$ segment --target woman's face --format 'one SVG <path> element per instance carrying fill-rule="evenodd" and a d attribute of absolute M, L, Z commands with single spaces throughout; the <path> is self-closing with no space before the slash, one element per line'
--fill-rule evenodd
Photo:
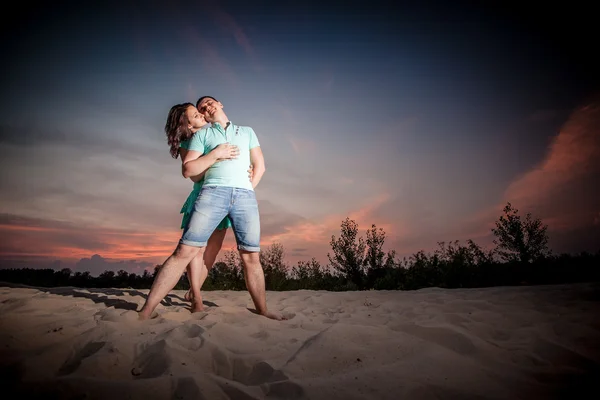
<path fill-rule="evenodd" d="M 203 115 L 199 113 L 195 106 L 189 106 L 186 111 L 186 116 L 188 120 L 188 128 L 193 132 L 198 130 L 207 124 L 207 123 Z"/>

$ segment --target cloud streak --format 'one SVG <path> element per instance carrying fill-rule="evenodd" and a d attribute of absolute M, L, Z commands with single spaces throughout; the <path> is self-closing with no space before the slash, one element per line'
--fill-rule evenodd
<path fill-rule="evenodd" d="M 231 14 L 227 12 L 215 3 L 212 4 L 214 17 L 220 27 L 224 28 L 226 32 L 231 33 L 235 39 L 236 43 L 241 47 L 249 58 L 256 72 L 264 70 L 261 64 L 260 64 L 254 48 L 249 38 L 242 27 Z"/>

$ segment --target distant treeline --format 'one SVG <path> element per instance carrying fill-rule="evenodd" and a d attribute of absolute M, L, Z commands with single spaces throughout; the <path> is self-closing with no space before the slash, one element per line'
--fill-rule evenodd
<path fill-rule="evenodd" d="M 348 218 L 342 222 L 339 237 L 332 236 L 330 244 L 332 252 L 328 254 L 329 264 L 323 266 L 316 260 L 298 262 L 295 267 L 285 263 L 285 252 L 282 244 L 276 243 L 261 251 L 260 258 L 264 270 L 267 289 L 280 291 L 305 289 L 338 291 L 353 290 L 412 290 L 430 287 L 453 288 L 468 288 L 496 286 L 549 284 L 600 281 L 600 252 L 590 253 L 553 255 L 548 248 L 547 226 L 529 214 L 523 219 L 509 202 L 492 230 L 495 237 L 495 249 L 487 251 L 469 239 L 464 245 L 457 241 L 448 243 L 440 242 L 438 250 L 428 253 L 421 251 L 399 261 L 394 251 L 384 252 L 385 232 L 374 225 L 366 232 L 366 239 L 359 236 L 356 222 Z M 0 269 L 0 281 L 43 287 L 69 286 L 86 288 L 126 288 L 149 289 L 160 266 L 156 266 L 153 273 L 146 271 L 140 275 L 122 270 L 117 272 L 107 271 L 94 278 L 89 272 L 73 272 L 67 268 L 61 270 L 45 269 Z M 226 251 L 222 261 L 215 263 L 201 290 L 246 290 L 241 261 L 236 251 Z M 174 289 L 189 289 L 189 284 L 184 274 Z"/>

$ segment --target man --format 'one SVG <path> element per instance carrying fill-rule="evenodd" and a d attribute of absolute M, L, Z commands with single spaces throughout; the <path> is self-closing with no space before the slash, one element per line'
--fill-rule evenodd
<path fill-rule="evenodd" d="M 260 223 L 258 207 L 254 189 L 260 181 L 265 171 L 264 158 L 257 138 L 252 128 L 232 124 L 224 112 L 222 103 L 209 96 L 199 98 L 196 106 L 198 110 L 211 125 L 193 136 L 183 161 L 183 174 L 186 178 L 200 174 L 205 171 L 203 187 L 196 200 L 190 220 L 175 251 L 165 262 L 156 277 L 146 301 L 139 313 L 140 319 L 147 319 L 162 300 L 176 284 L 187 264 L 198 254 L 202 255 L 205 250 L 208 239 L 217 226 L 226 216 L 230 218 L 243 265 L 246 284 L 258 313 L 269 318 L 279 320 L 284 318 L 267 310 L 264 274 L 259 260 L 260 242 Z M 225 143 L 237 147 L 240 155 L 236 158 L 218 162 L 212 150 Z M 248 181 L 248 165 L 252 165 L 253 173 L 252 180 Z"/>

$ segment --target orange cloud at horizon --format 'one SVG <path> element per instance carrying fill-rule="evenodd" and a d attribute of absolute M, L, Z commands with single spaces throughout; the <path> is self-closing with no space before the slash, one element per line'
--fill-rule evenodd
<path fill-rule="evenodd" d="M 27 221 L 25 225 L 13 224 L 0 224 L 0 235 L 4 238 L 0 252 L 0 258 L 38 257 L 71 261 L 76 261 L 98 254 L 107 259 L 122 260 L 146 260 L 155 262 L 159 260 L 164 260 L 174 249 L 181 232 L 175 231 L 144 233 L 121 230 L 98 228 L 83 228 L 68 226 L 43 226 L 33 221 Z M 45 221 L 46 225 L 52 221 Z"/>

